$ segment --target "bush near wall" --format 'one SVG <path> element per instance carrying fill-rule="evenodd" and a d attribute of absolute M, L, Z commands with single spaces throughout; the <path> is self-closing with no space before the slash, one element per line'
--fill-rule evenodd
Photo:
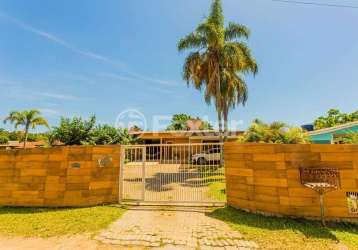
<path fill-rule="evenodd" d="M 84 206 L 118 202 L 118 191 L 120 156 L 120 146 L 73 146 L 71 147 L 57 147 L 45 149 L 41 148 L 25 150 L 20 150 L 0 151 L 0 206 L 42 206 L 51 207 L 74 206 Z M 107 156 L 111 161 L 104 167 L 100 167 L 99 160 Z"/>
<path fill-rule="evenodd" d="M 242 144 L 231 142 L 224 144 L 224 153 L 226 170 L 227 192 L 228 205 L 254 212 L 262 212 L 267 214 L 284 215 L 302 217 L 319 217 L 320 213 L 318 193 L 303 186 L 300 182 L 299 167 L 333 167 L 339 169 L 341 177 L 341 189 L 327 194 L 325 198 L 325 207 L 327 219 L 345 219 L 357 221 L 358 214 L 349 213 L 346 192 L 358 192 L 358 145 L 288 145 L 266 144 Z"/>

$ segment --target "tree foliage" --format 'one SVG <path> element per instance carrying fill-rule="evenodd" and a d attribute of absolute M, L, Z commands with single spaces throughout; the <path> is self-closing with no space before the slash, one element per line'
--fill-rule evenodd
<path fill-rule="evenodd" d="M 0 134 L 0 145 L 3 144 L 7 144 L 9 140 L 9 138 L 5 135 Z"/>
<path fill-rule="evenodd" d="M 9 132 L 4 129 L 0 128 L 0 144 L 7 144 L 9 140 Z"/>
<path fill-rule="evenodd" d="M 62 117 L 60 123 L 59 127 L 54 127 L 51 134 L 51 141 L 57 140 L 67 145 L 80 145 L 93 144 L 93 131 L 96 122 L 96 118 L 93 114 L 88 120 L 85 120 L 80 117 L 66 118 Z"/>
<path fill-rule="evenodd" d="M 198 118 L 195 118 L 189 115 L 181 113 L 182 114 L 177 114 L 173 115 L 170 125 L 165 129 L 168 131 L 173 131 L 188 130 L 187 121 L 195 119 L 196 120 L 201 120 L 202 122 L 202 126 L 201 124 L 200 130 L 212 130 L 213 128 L 211 124 L 207 121 L 204 121 L 197 117 Z"/>
<path fill-rule="evenodd" d="M 130 144 L 134 142 L 130 135 L 129 134 L 127 129 L 117 128 L 114 127 L 109 125 L 98 125 L 94 130 L 93 134 L 93 138 L 94 144 L 99 145 L 116 144 L 120 144 L 125 145 Z"/>
<path fill-rule="evenodd" d="M 348 133 L 344 135 L 340 136 L 339 141 L 341 141 L 341 143 L 346 144 L 358 144 L 358 132 L 350 132 L 352 133 Z"/>
<path fill-rule="evenodd" d="M 358 111 L 349 114 L 340 112 L 338 109 L 331 109 L 327 112 L 327 116 L 322 116 L 316 119 L 314 123 L 315 130 L 320 129 L 327 128 L 347 123 L 349 122 L 358 121 Z"/>
<path fill-rule="evenodd" d="M 192 84 L 196 89 L 200 90 L 204 89 L 204 93 L 205 101 L 209 104 L 214 101 L 217 113 L 220 132 L 222 129 L 222 118 L 224 121 L 224 130 L 227 134 L 228 128 L 228 117 L 229 111 L 238 105 L 247 103 L 248 91 L 243 75 L 247 73 L 251 73 L 256 74 L 258 69 L 256 62 L 244 40 L 248 38 L 250 33 L 248 28 L 240 24 L 230 23 L 225 29 L 224 22 L 224 17 L 221 2 L 221 0 L 214 0 L 212 4 L 209 16 L 196 28 L 196 30 L 180 40 L 177 47 L 179 51 L 189 50 L 190 52 L 185 61 L 183 69 L 183 77 L 187 84 Z"/>
<path fill-rule="evenodd" d="M 109 125 L 96 125 L 96 118 L 93 114 L 89 119 L 85 120 L 80 117 L 75 117 L 71 119 L 67 118 L 61 118 L 60 126 L 54 127 L 49 138 L 50 142 L 60 141 L 66 145 L 95 145 L 118 144 L 129 144 L 133 142 L 131 138 L 126 129 L 116 128 Z"/>
<path fill-rule="evenodd" d="M 298 127 L 292 127 L 282 122 L 274 122 L 270 124 L 265 123 L 262 121 L 257 119 L 253 121 L 253 122 L 246 132 L 239 139 L 239 141 L 244 142 L 268 143 L 289 144 L 300 144 L 309 142 L 309 137 L 305 133 L 302 128 Z"/>
<path fill-rule="evenodd" d="M 37 110 L 27 110 L 23 111 L 14 111 L 10 112 L 9 116 L 4 119 L 4 123 L 9 122 L 14 125 L 16 130 L 19 126 L 24 126 L 24 135 L 23 139 L 24 145 L 23 143 L 25 149 L 26 147 L 26 143 L 28 139 L 29 131 L 30 129 L 34 129 L 38 126 L 44 126 L 48 128 L 49 128 L 48 122 L 45 118 L 41 116 L 41 112 Z"/>
<path fill-rule="evenodd" d="M 22 131 L 11 131 L 11 132 L 4 129 L 0 129 L 0 136 L 5 137 L 9 140 L 7 141 L 18 141 L 23 142 L 24 140 L 24 132 Z M 28 133 L 28 136 L 27 141 L 33 142 L 36 141 L 42 141 L 42 140 L 46 141 L 47 139 L 47 133 Z"/>

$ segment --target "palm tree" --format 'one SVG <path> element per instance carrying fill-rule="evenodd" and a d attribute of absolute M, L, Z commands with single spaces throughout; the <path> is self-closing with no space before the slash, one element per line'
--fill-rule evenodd
<path fill-rule="evenodd" d="M 24 126 L 24 137 L 23 148 L 26 148 L 26 144 L 28 136 L 29 130 L 41 125 L 46 127 L 49 128 L 49 127 L 48 123 L 45 118 L 41 117 L 41 112 L 37 110 L 26 110 L 24 111 L 14 111 L 10 112 L 9 116 L 4 119 L 4 124 L 8 121 L 13 124 L 15 124 L 15 130 L 19 126 Z"/>
<path fill-rule="evenodd" d="M 249 38 L 249 31 L 247 27 L 234 23 L 230 23 L 225 29 L 221 0 L 214 0 L 211 9 L 209 16 L 191 33 L 179 41 L 178 46 L 178 51 L 192 50 L 185 61 L 183 69 L 183 77 L 187 82 L 188 86 L 191 82 L 197 90 L 201 90 L 204 86 L 205 90 L 205 101 L 209 104 L 214 100 L 217 113 L 220 135 L 222 131 L 222 118 L 223 119 L 226 133 L 228 129 L 227 121 L 230 108 L 234 108 L 236 104 L 245 103 L 247 99 L 247 87 L 240 74 L 250 72 L 256 74 L 257 70 L 257 65 L 249 49 L 245 43 L 238 41 L 240 38 Z"/>

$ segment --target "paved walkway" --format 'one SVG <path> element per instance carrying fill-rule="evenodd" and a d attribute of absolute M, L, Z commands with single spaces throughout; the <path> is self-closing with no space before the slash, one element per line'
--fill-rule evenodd
<path fill-rule="evenodd" d="M 160 210 L 140 207 L 131 209 L 124 214 L 122 218 L 117 221 L 108 229 L 100 233 L 95 239 L 106 245 L 143 248 L 164 249 L 237 249 L 246 250 L 259 248 L 255 242 L 243 240 L 241 234 L 233 230 L 223 222 L 206 216 L 204 210 L 187 209 L 181 211 L 177 209 L 173 211 L 169 210 Z"/>

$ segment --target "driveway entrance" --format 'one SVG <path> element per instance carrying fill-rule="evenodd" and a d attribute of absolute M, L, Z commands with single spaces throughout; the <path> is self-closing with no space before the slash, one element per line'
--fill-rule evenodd
<path fill-rule="evenodd" d="M 222 154 L 223 146 L 219 143 L 202 143 L 198 144 L 168 144 L 146 145 L 136 145 L 126 146 L 122 147 L 120 186 L 120 202 L 149 203 L 178 204 L 201 204 L 220 205 L 226 203 L 224 165 Z"/>

